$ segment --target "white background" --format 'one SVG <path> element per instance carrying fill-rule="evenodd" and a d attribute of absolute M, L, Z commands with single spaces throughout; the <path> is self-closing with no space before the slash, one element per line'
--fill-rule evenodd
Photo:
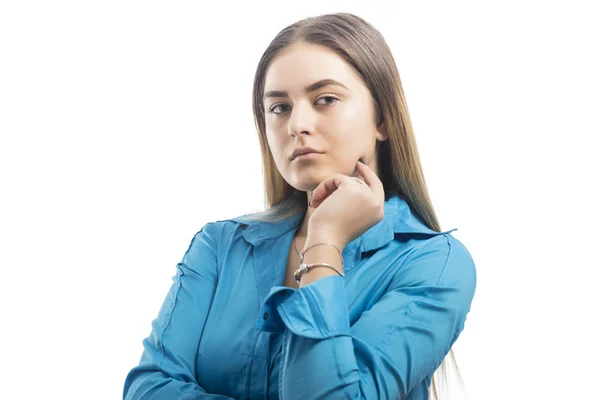
<path fill-rule="evenodd" d="M 590 2 L 368 2 L 352 4 L 346 1 L 220 3 L 135 1 L 53 2 L 5 1 L 0 7 L 0 214 L 1 398 L 120 399 L 126 374 L 140 360 L 142 345 L 192 237 L 205 223 L 259 210 L 264 206 L 260 154 L 251 108 L 251 90 L 256 64 L 271 39 L 286 25 L 304 17 L 339 11 L 353 12 L 375 25 L 389 42 L 401 75 L 432 200 L 443 229 L 459 228 L 453 234 L 469 248 L 478 268 L 478 287 L 465 329 L 454 347 L 467 392 L 463 394 L 451 374 L 449 399 L 597 399 L 599 345 L 597 285 L 599 262 L 598 138 L 600 134 L 599 15 Z"/>

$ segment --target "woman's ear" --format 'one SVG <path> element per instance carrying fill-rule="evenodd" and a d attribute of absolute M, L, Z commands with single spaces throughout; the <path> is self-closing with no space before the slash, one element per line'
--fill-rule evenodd
<path fill-rule="evenodd" d="M 385 124 L 383 119 L 377 126 L 377 131 L 376 136 L 377 140 L 382 141 L 382 142 L 388 139 L 389 137 L 387 133 L 386 125 Z"/>

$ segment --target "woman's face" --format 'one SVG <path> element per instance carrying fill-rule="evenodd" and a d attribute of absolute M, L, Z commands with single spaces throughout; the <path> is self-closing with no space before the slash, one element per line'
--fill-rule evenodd
<path fill-rule="evenodd" d="M 361 159 L 377 173 L 376 142 L 386 140 L 383 123 L 377 128 L 374 105 L 370 92 L 356 71 L 343 59 L 327 47 L 312 44 L 296 43 L 280 52 L 272 61 L 266 73 L 264 102 L 267 140 L 279 172 L 289 184 L 299 190 L 310 191 L 322 181 L 336 173 L 350 176 L 354 174 L 356 162 Z M 311 147 L 321 153 L 291 159 L 292 151 L 302 147 Z M 316 84 L 324 80 L 332 80 L 340 84 Z"/>

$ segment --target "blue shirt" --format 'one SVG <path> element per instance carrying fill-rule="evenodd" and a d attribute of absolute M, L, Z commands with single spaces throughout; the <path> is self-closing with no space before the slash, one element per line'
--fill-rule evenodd
<path fill-rule="evenodd" d="M 139 363 L 125 378 L 123 399 L 396 399 L 427 399 L 431 377 L 461 332 L 475 292 L 476 272 L 472 257 L 464 245 L 449 233 L 432 231 L 412 212 L 402 197 L 395 195 L 386 200 L 383 220 L 343 248 L 345 277 L 328 276 L 296 290 L 283 285 L 291 242 L 304 216 L 302 212 L 280 222 L 248 221 L 242 217 L 208 223 L 194 236 L 188 249 L 178 264 L 172 285 L 147 338 L 143 340 L 144 350 Z"/>

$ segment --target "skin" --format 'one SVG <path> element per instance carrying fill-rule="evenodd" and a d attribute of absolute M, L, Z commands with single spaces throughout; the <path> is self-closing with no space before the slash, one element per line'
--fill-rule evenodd
<path fill-rule="evenodd" d="M 327 47 L 304 43 L 296 43 L 281 51 L 271 62 L 265 77 L 265 115 L 267 140 L 278 170 L 289 184 L 299 190 L 306 192 L 309 207 L 303 221 L 296 234 L 294 241 L 298 249 L 322 242 L 335 244 L 341 250 L 349 242 L 363 233 L 383 218 L 384 190 L 378 177 L 377 160 L 377 142 L 388 139 L 383 122 L 377 127 L 374 104 L 369 90 L 360 76 L 352 66 Z M 338 251 L 330 246 L 317 246 L 307 252 L 303 262 L 324 262 L 340 267 L 341 263 Z M 337 273 L 327 268 L 315 268 L 302 276 L 301 286 Z M 290 160 L 291 153 L 296 148 L 306 146 L 312 147 L 324 154 L 309 158 Z M 308 92 L 304 88 L 324 79 L 333 79 L 346 87 L 330 84 Z M 287 93 L 277 93 L 268 95 L 274 91 Z"/>

